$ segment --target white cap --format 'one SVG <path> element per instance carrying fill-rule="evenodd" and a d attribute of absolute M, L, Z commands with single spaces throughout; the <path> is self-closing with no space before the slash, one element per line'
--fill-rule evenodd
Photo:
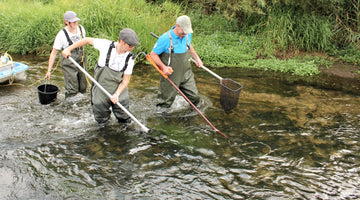
<path fill-rule="evenodd" d="M 191 25 L 191 21 L 189 17 L 185 15 L 181 15 L 183 16 L 178 17 L 176 21 L 176 25 L 177 24 L 181 27 L 185 34 L 192 33 L 193 33 L 193 31 Z"/>

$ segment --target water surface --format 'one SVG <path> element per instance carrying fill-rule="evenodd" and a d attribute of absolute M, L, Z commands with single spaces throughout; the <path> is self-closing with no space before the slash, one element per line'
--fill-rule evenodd
<path fill-rule="evenodd" d="M 69 101 L 64 100 L 64 85 L 60 67 L 56 70 L 50 82 L 60 88 L 57 100 L 49 105 L 40 105 L 36 86 L 45 83 L 44 77 L 47 67 L 46 58 L 26 56 L 12 56 L 17 60 L 29 65 L 27 81 L 18 84 L 0 87 L 0 140 L 0 199 L 355 199 L 360 198 L 360 152 L 359 135 L 360 125 L 359 96 L 354 93 L 344 92 L 336 88 L 323 87 L 324 83 L 332 80 L 320 78 L 311 85 L 292 80 L 294 77 L 248 70 L 223 68 L 214 71 L 224 78 L 230 78 L 244 85 L 237 107 L 230 112 L 224 112 L 220 104 L 220 87 L 219 80 L 200 69 L 194 69 L 197 85 L 202 97 L 200 109 L 211 123 L 230 138 L 226 139 L 215 131 L 183 100 L 179 97 L 173 110 L 166 114 L 158 114 L 155 109 L 156 97 L 159 75 L 151 66 L 137 66 L 129 86 L 131 99 L 130 110 L 137 119 L 153 130 L 148 134 L 142 133 L 140 127 L 133 123 L 129 128 L 119 125 L 113 118 L 107 128 L 99 129 L 93 119 L 88 92 Z"/>

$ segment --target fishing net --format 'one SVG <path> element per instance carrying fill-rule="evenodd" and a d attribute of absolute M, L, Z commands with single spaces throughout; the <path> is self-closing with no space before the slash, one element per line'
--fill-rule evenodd
<path fill-rule="evenodd" d="M 242 85 L 236 82 L 231 79 L 223 78 L 221 81 L 220 101 L 220 103 L 222 107 L 225 111 L 229 111 L 237 106 L 238 101 L 239 97 L 242 87 Z"/>

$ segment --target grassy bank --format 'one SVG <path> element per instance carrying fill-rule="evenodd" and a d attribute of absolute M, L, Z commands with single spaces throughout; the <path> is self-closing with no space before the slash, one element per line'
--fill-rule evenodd
<path fill-rule="evenodd" d="M 129 27 L 133 29 L 138 33 L 140 40 L 140 45 L 134 49 L 134 53 L 145 52 L 149 54 L 156 40 L 148 33 L 153 32 L 159 35 L 173 26 L 178 15 L 187 14 L 192 18 L 194 33 L 193 45 L 207 66 L 218 67 L 241 67 L 286 72 L 298 75 L 311 75 L 318 74 L 318 64 L 331 66 L 331 61 L 318 57 L 302 57 L 298 56 L 280 60 L 273 56 L 261 57 L 259 50 L 266 42 L 266 38 L 248 35 L 237 29 L 236 21 L 227 20 L 221 15 L 205 15 L 197 10 L 186 10 L 183 5 L 166 2 L 156 5 L 147 3 L 143 0 L 84 0 L 80 1 L 40 0 L 6 0 L 0 2 L 0 53 L 8 52 L 18 54 L 28 54 L 49 55 L 57 32 L 63 28 L 63 15 L 65 11 L 72 10 L 76 12 L 81 20 L 80 24 L 85 27 L 88 37 L 97 37 L 117 40 L 119 32 L 122 28 Z M 95 64 L 98 52 L 89 46 L 86 50 L 91 68 Z M 140 58 L 138 62 L 144 62 Z"/>

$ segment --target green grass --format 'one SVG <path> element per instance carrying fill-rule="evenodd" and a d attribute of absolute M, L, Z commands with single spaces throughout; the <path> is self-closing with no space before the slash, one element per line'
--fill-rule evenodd
<path fill-rule="evenodd" d="M 238 30 L 237 21 L 226 19 L 221 14 L 205 15 L 199 10 L 187 10 L 184 6 L 166 1 L 160 4 L 151 4 L 143 0 L 84 0 L 78 1 L 62 0 L 2 0 L 0 4 L 0 53 L 7 51 L 11 54 L 34 54 L 48 56 L 52 48 L 53 42 L 58 31 L 64 27 L 63 20 L 63 14 L 68 10 L 74 10 L 80 19 L 80 24 L 84 26 L 88 37 L 106 38 L 112 40 L 117 40 L 121 29 L 129 27 L 136 31 L 140 39 L 140 45 L 133 50 L 136 55 L 140 52 L 150 53 L 156 39 L 151 36 L 150 32 L 160 35 L 174 25 L 177 16 L 187 13 L 191 18 L 194 31 L 193 38 L 193 45 L 205 64 L 214 67 L 238 67 L 277 71 L 305 76 L 318 74 L 317 66 L 322 65 L 330 65 L 325 60 L 318 57 L 297 57 L 286 60 L 280 60 L 272 56 L 277 49 L 286 49 L 290 46 L 312 50 L 315 45 L 315 50 L 322 49 L 328 46 L 329 26 L 325 19 L 318 21 L 310 16 L 293 19 L 290 11 L 282 13 L 272 13 L 272 20 L 268 21 L 269 25 L 260 33 L 248 34 L 257 28 L 247 26 L 249 30 Z M 92 46 L 87 46 L 85 50 L 89 61 L 89 68 L 94 67 L 99 53 Z M 342 53 L 342 59 L 358 63 L 359 58 L 358 54 L 352 54 Z M 304 41 L 302 34 L 308 34 L 310 41 Z M 312 29 L 321 25 L 319 34 Z M 300 27 L 301 31 L 294 31 L 294 26 Z M 138 62 L 144 62 L 144 59 L 137 59 Z M 258 26 L 259 30 L 265 28 Z"/>

